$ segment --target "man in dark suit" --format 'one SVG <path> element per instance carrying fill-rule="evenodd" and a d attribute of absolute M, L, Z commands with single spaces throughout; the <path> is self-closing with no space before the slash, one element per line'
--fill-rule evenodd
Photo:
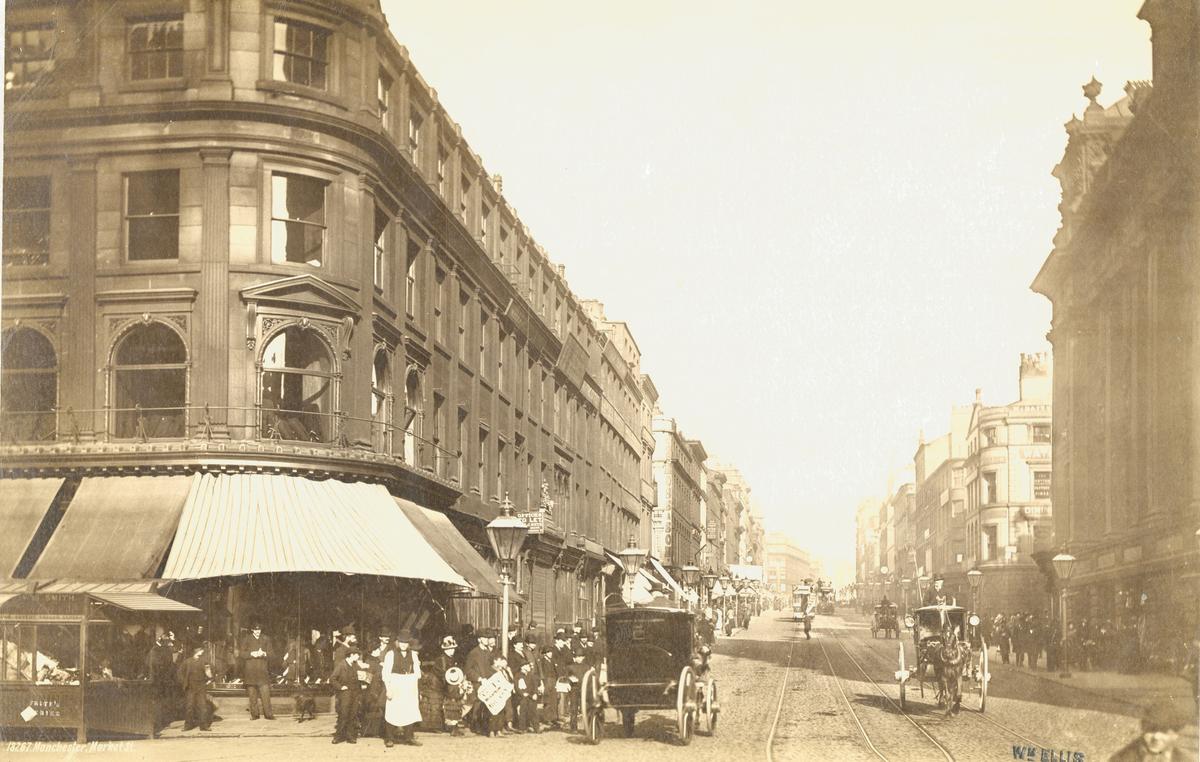
<path fill-rule="evenodd" d="M 332 744 L 345 742 L 355 744 L 357 740 L 356 722 L 361 689 L 358 677 L 358 664 L 360 653 L 356 647 L 348 647 L 343 653 L 343 657 L 336 662 L 328 683 L 335 690 L 337 719 Z"/>
<path fill-rule="evenodd" d="M 146 658 L 147 675 L 152 686 L 155 700 L 155 721 L 154 732 L 156 736 L 169 722 L 173 711 L 175 679 L 175 667 L 173 659 L 172 632 L 159 632 Z"/>
<path fill-rule="evenodd" d="M 211 668 L 205 656 L 206 648 L 203 644 L 193 647 L 191 657 L 182 664 L 180 670 L 180 679 L 184 697 L 184 731 L 199 727 L 201 731 L 210 731 L 211 720 L 208 710 L 207 686 L 212 677 Z"/>
<path fill-rule="evenodd" d="M 267 720 L 274 720 L 270 694 L 270 676 L 268 666 L 268 661 L 271 655 L 269 643 L 263 634 L 260 622 L 253 621 L 249 633 L 244 636 L 240 643 L 240 655 L 243 660 L 243 678 L 249 701 L 249 709 L 252 721 L 259 719 L 260 711 Z"/>

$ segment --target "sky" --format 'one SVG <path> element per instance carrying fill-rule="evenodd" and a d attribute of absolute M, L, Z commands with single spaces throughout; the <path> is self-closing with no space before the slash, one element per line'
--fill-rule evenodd
<path fill-rule="evenodd" d="M 1020 352 L 1048 351 L 1050 304 L 1029 289 L 1058 229 L 1059 184 L 1050 174 L 1066 146 L 1063 124 L 1087 105 L 1080 89 L 1093 75 L 1104 84 L 1103 106 L 1122 96 L 1125 81 L 1150 78 L 1149 26 L 1135 18 L 1142 0 L 926 0 L 920 3 L 874 2 L 642 0 L 419 3 L 382 0 L 390 27 L 490 173 L 504 176 L 504 195 L 554 262 L 562 264 L 575 295 L 604 301 L 608 318 L 628 322 L 669 416 L 716 459 L 741 468 L 768 529 L 788 533 L 845 583 L 853 577 L 855 507 L 886 496 L 890 476 L 910 464 L 921 430 L 932 438 L 948 430 L 951 405 L 971 403 L 978 387 L 987 405 L 1015 400 Z"/>

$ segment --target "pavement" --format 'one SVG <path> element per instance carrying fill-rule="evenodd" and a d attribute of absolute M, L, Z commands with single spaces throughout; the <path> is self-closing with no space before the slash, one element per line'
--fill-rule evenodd
<path fill-rule="evenodd" d="M 979 711 L 979 694 L 965 690 L 962 711 L 950 717 L 935 702 L 932 685 L 926 684 L 923 697 L 915 681 L 907 683 L 903 710 L 896 675 L 900 647 L 906 647 L 906 663 L 912 665 L 912 639 L 873 639 L 864 619 L 852 614 L 817 617 L 810 640 L 786 613 L 767 612 L 746 630 L 718 640 L 712 662 L 722 709 L 714 735 L 700 733 L 685 747 L 676 736 L 674 711 L 639 711 L 633 737 L 624 738 L 617 712 L 608 710 L 602 743 L 590 746 L 582 735 L 559 732 L 491 738 L 418 733 L 421 748 L 385 747 L 379 739 L 360 739 L 356 745 L 332 745 L 333 715 L 302 723 L 283 716 L 273 722 L 237 716 L 214 723 L 214 732 L 186 731 L 177 722 L 158 739 L 106 742 L 82 747 L 67 743 L 0 744 L 0 758 L 21 759 L 30 754 L 49 759 L 73 758 L 127 760 L 285 760 L 316 759 L 525 760 L 541 758 L 558 762 L 605 759 L 702 762 L 721 760 L 784 762 L 815 760 L 1000 760 L 1027 759 L 1080 762 L 1105 759 L 1139 733 L 1140 704 L 1177 688 L 1155 676 L 1084 673 L 1072 678 L 1000 665 L 993 668 L 985 711 Z M 1181 749 L 1196 749 L 1195 726 L 1181 740 Z M 1194 752 L 1177 755 L 1175 762 L 1197 759 Z"/>

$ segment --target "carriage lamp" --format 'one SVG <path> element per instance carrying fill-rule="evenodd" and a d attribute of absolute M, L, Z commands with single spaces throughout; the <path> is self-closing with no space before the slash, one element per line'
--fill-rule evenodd
<path fill-rule="evenodd" d="M 647 555 L 647 551 L 636 546 L 635 538 L 631 536 L 627 547 L 618 553 L 624 570 L 626 584 L 628 588 L 628 600 L 631 608 L 633 604 L 633 593 L 635 579 Z"/>
<path fill-rule="evenodd" d="M 501 564 L 500 580 L 503 592 L 502 611 L 502 653 L 507 659 L 508 651 L 508 637 L 510 605 L 511 566 L 518 556 L 528 531 L 528 525 L 512 514 L 513 503 L 506 492 L 502 505 L 502 514 L 487 524 L 486 529 L 490 543 L 496 556 Z"/>

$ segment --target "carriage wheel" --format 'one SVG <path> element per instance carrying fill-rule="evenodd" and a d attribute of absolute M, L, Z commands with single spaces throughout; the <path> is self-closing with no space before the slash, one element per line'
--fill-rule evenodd
<path fill-rule="evenodd" d="M 622 710 L 622 727 L 624 735 L 627 738 L 631 737 L 634 731 L 636 711 L 632 710 Z"/>
<path fill-rule="evenodd" d="M 717 687 L 715 681 L 710 678 L 707 684 L 705 691 L 703 710 L 706 726 L 706 731 L 707 735 L 711 736 L 715 735 L 715 731 L 718 719 L 719 709 L 717 702 Z"/>
<path fill-rule="evenodd" d="M 600 690 L 598 677 L 593 667 L 585 673 L 581 685 L 581 714 L 584 721 L 584 730 L 589 743 L 598 744 L 602 735 L 603 717 L 603 710 L 600 700 Z"/>
<path fill-rule="evenodd" d="M 695 676 L 690 664 L 682 669 L 678 680 L 677 701 L 677 729 L 681 742 L 685 744 L 690 743 L 691 739 L 690 735 L 694 732 L 696 684 Z"/>
<path fill-rule="evenodd" d="M 907 681 L 903 676 L 899 681 L 899 688 L 900 706 L 902 710 L 906 710 L 906 685 Z M 903 643 L 899 643 L 899 671 L 902 672 L 905 670 L 905 657 Z"/>

